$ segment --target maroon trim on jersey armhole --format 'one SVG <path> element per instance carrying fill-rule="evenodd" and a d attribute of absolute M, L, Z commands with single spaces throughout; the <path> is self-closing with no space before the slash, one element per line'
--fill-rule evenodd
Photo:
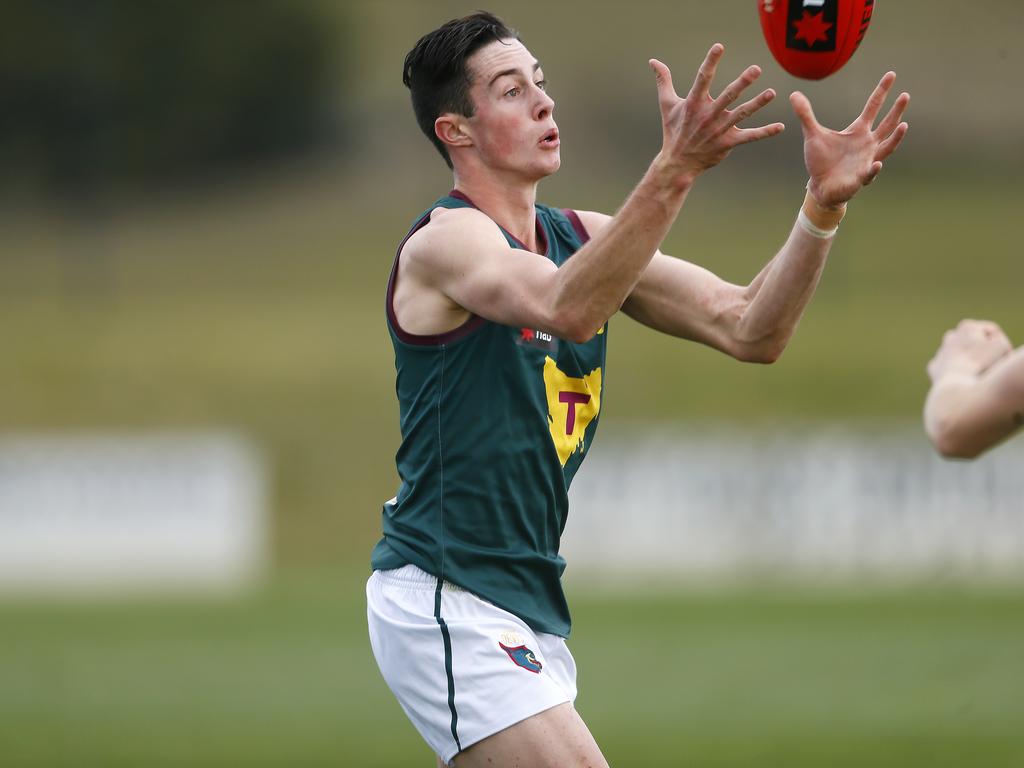
<path fill-rule="evenodd" d="M 563 214 L 567 217 L 580 240 L 582 245 L 586 243 L 590 238 L 589 234 L 575 210 L 569 209 L 562 209 Z"/>
<path fill-rule="evenodd" d="M 548 256 L 549 244 L 546 232 L 541 222 L 539 217 L 536 217 L 536 231 L 538 238 L 538 242 L 542 247 L 542 255 Z M 459 190 L 453 189 L 449 194 L 449 196 L 467 203 L 475 209 L 480 210 L 470 198 Z M 498 225 L 502 232 L 508 235 L 518 246 L 524 250 L 531 251 L 526 245 L 512 234 L 507 232 Z"/>
<path fill-rule="evenodd" d="M 412 334 L 402 329 L 398 322 L 393 305 L 394 296 L 397 279 L 398 265 L 401 252 L 409 238 L 429 222 L 432 210 L 425 214 L 412 228 L 399 245 L 396 254 L 387 287 L 386 302 L 386 309 L 388 321 L 399 340 L 407 344 L 422 346 L 433 346 L 452 343 L 461 339 L 468 335 L 486 322 L 484 318 L 473 314 L 461 325 L 456 328 L 442 334 L 428 335 Z"/>

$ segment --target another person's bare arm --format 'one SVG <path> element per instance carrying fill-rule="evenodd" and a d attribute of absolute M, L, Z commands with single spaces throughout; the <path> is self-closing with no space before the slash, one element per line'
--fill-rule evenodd
<path fill-rule="evenodd" d="M 925 403 L 924 421 L 928 437 L 942 455 L 952 458 L 974 458 L 1015 432 L 1024 422 L 1024 347 L 1015 349 L 998 325 L 989 321 L 965 320 L 946 333 L 936 354 L 927 365 L 932 384 Z"/>

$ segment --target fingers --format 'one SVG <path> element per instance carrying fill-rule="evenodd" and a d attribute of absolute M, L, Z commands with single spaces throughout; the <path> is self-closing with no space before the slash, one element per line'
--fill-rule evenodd
<path fill-rule="evenodd" d="M 733 132 L 733 146 L 749 143 L 778 135 L 784 131 L 785 127 L 783 123 L 773 123 L 768 125 L 756 128 L 746 129 L 735 129 Z"/>
<path fill-rule="evenodd" d="M 893 132 L 884 141 L 880 142 L 876 150 L 875 159 L 879 161 L 884 160 L 896 150 L 902 141 L 908 130 L 908 124 L 904 122 L 899 124 Z"/>
<path fill-rule="evenodd" d="M 790 99 L 791 105 L 802 126 L 805 136 L 812 134 L 820 129 L 820 125 L 817 121 L 808 98 L 798 91 L 791 94 Z"/>
<path fill-rule="evenodd" d="M 1013 347 L 1012 343 L 1003 330 L 996 323 L 990 322 L 984 330 L 985 337 L 992 342 L 996 347 L 1004 350 L 1004 352 L 1009 352 Z"/>
<path fill-rule="evenodd" d="M 964 318 L 957 324 L 956 331 L 970 333 L 987 339 L 999 336 L 1005 337 L 1004 333 L 999 325 L 993 321 Z"/>
<path fill-rule="evenodd" d="M 944 334 L 943 344 L 959 344 L 964 345 L 985 344 L 987 349 L 998 351 L 1002 354 L 1012 349 L 1012 343 L 998 324 L 992 321 L 966 318 L 959 322 L 957 326 Z"/>
<path fill-rule="evenodd" d="M 742 104 L 729 113 L 729 125 L 734 126 L 746 119 L 758 111 L 774 99 L 777 93 L 772 89 L 766 89 L 762 93 L 750 100 Z"/>
<path fill-rule="evenodd" d="M 761 68 L 753 64 L 724 89 L 717 99 L 715 99 L 713 105 L 715 110 L 724 111 L 732 103 L 737 100 L 744 90 L 755 81 L 761 75 Z"/>
<path fill-rule="evenodd" d="M 660 61 L 653 58 L 649 60 L 649 64 L 655 75 L 659 102 L 663 112 L 677 102 L 679 98 L 674 88 L 671 73 L 668 67 Z"/>
<path fill-rule="evenodd" d="M 728 125 L 733 127 L 731 138 L 732 147 L 775 136 L 783 132 L 786 127 L 781 123 L 774 123 L 756 128 L 742 129 L 734 127 L 740 122 L 751 116 L 775 98 L 775 90 L 767 89 L 756 97 L 739 106 L 729 114 L 729 120 Z"/>
<path fill-rule="evenodd" d="M 893 106 L 879 125 L 875 131 L 876 135 L 882 137 L 888 137 L 901 121 L 906 108 L 909 104 L 910 98 L 909 94 L 905 92 L 900 94 Z"/>
<path fill-rule="evenodd" d="M 872 183 L 881 171 L 883 166 L 882 162 L 878 161 L 874 161 L 869 167 L 866 173 L 860 179 L 862 186 L 866 186 Z"/>
<path fill-rule="evenodd" d="M 978 372 L 985 370 L 1001 358 L 1012 351 L 1013 345 L 998 324 L 986 320 L 964 319 L 953 329 L 945 333 L 940 351 L 947 350 L 952 354 L 968 356 L 975 364 Z"/>
<path fill-rule="evenodd" d="M 895 72 L 890 71 L 885 74 L 869 97 L 861 114 L 858 120 L 866 122 L 869 126 L 873 124 L 896 78 Z"/>
<path fill-rule="evenodd" d="M 712 46 L 699 69 L 693 85 L 686 99 L 695 98 L 700 103 L 709 98 L 710 85 L 713 79 L 719 62 L 724 52 L 724 45 L 717 43 Z"/>

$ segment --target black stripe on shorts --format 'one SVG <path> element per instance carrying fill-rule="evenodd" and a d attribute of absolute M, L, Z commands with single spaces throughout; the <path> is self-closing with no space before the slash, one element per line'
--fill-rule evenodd
<path fill-rule="evenodd" d="M 435 617 L 441 630 L 444 644 L 444 658 L 448 690 L 448 703 L 451 714 L 451 730 L 458 752 L 462 751 L 461 745 L 457 732 L 458 717 L 455 705 L 455 690 L 452 666 L 452 650 L 450 634 L 447 626 L 440 613 L 442 588 L 443 581 L 438 577 L 435 595 Z"/>

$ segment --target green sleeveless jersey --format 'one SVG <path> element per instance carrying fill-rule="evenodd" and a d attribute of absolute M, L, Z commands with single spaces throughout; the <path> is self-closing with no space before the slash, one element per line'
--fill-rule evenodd
<path fill-rule="evenodd" d="M 401 482 L 397 496 L 383 506 L 383 537 L 372 553 L 373 569 L 388 569 L 410 564 L 472 592 L 521 618 L 535 630 L 568 637 L 571 620 L 560 581 L 566 563 L 559 553 L 559 540 L 567 519 L 569 486 L 595 436 L 603 396 L 607 327 L 599 328 L 588 342 L 575 344 L 535 329 L 511 327 L 474 316 L 457 329 L 435 336 L 412 335 L 401 329 L 392 310 L 398 262 L 396 257 L 387 292 L 387 319 L 395 353 L 402 442 L 395 459 Z M 538 241 L 556 266 L 564 263 L 587 240 L 586 232 L 575 213 L 536 205 Z M 456 191 L 440 199 L 417 220 L 406 239 L 427 223 L 432 209 L 474 207 L 468 198 Z M 525 245 L 503 230 L 511 247 L 524 250 Z"/>

